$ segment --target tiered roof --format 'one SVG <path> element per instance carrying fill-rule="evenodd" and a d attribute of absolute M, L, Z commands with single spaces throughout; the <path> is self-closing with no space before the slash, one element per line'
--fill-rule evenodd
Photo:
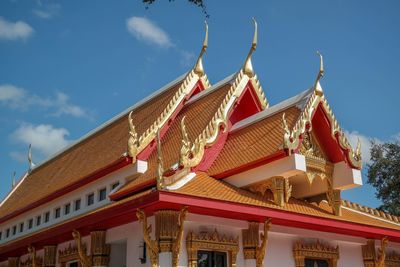
<path fill-rule="evenodd" d="M 147 99 L 135 105 L 51 159 L 33 169 L 16 187 L 0 206 L 0 222 L 4 222 L 21 213 L 59 197 L 103 176 L 138 160 L 148 161 L 148 168 L 145 173 L 127 178 L 125 184 L 109 196 L 114 202 L 108 206 L 62 223 L 67 224 L 86 216 L 92 216 L 96 213 L 107 212 L 112 208 L 121 207 L 136 200 L 162 192 L 254 207 L 338 221 L 350 222 L 361 225 L 400 231 L 400 223 L 398 217 L 388 215 L 344 201 L 342 216 L 334 216 L 327 202 L 313 203 L 291 197 L 284 207 L 276 205 L 268 194 L 263 196 L 234 186 L 221 180 L 235 173 L 267 163 L 299 151 L 305 129 L 313 128 L 322 135 L 328 132 L 325 145 L 334 146 L 331 157 L 334 161 L 345 161 L 351 168 L 359 168 L 361 160 L 359 149 L 352 149 L 339 126 L 326 100 L 319 83 L 323 70 L 319 74 L 314 86 L 294 97 L 270 107 L 251 64 L 251 56 L 256 47 L 256 34 L 253 43 L 244 65 L 238 72 L 211 87 L 203 70 L 201 58 L 208 44 L 205 40 L 198 60 L 193 69 L 157 92 Z M 156 185 L 157 178 L 176 182 L 172 177 L 182 178 L 181 172 L 193 174 L 193 178 L 173 189 Z M 162 161 L 165 171 L 160 178 L 158 172 L 160 155 L 156 148 L 159 141 L 162 153 Z M 326 119 L 326 126 L 313 125 L 312 119 L 315 114 Z"/>

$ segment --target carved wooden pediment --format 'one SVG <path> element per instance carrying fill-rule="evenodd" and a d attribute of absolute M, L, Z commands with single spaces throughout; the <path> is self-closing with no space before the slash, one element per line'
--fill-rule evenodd
<path fill-rule="evenodd" d="M 207 250 L 224 251 L 228 253 L 230 259 L 229 261 L 231 267 L 236 267 L 236 262 L 237 254 L 239 250 L 239 237 L 228 237 L 225 235 L 220 235 L 216 229 L 211 233 L 206 232 L 198 234 L 191 232 L 187 235 L 186 241 L 186 245 L 188 257 L 188 267 L 197 267 L 197 250 Z"/>
<path fill-rule="evenodd" d="M 318 259 L 322 259 L 328 262 L 330 267 L 337 267 L 337 261 L 339 258 L 339 247 L 333 247 L 323 244 L 318 240 L 313 243 L 304 243 L 300 241 L 296 242 L 293 249 L 294 258 L 295 258 L 296 267 L 304 267 L 306 257 L 307 258 Z"/>

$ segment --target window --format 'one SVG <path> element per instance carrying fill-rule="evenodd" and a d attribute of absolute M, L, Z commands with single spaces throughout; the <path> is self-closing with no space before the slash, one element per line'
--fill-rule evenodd
<path fill-rule="evenodd" d="M 15 224 L 12 228 L 12 235 L 16 235 L 17 231 L 17 227 Z"/>
<path fill-rule="evenodd" d="M 329 265 L 327 261 L 325 260 L 316 259 L 312 259 L 306 258 L 305 261 L 305 267 L 329 267 Z"/>
<path fill-rule="evenodd" d="M 198 263 L 198 267 L 227 267 L 227 254 L 223 252 L 209 251 L 198 251 L 198 257 L 197 255 Z"/>
<path fill-rule="evenodd" d="M 19 227 L 19 231 L 20 233 L 23 232 L 24 228 L 24 223 L 22 223 L 24 222 L 20 223 Z"/>
<path fill-rule="evenodd" d="M 99 190 L 98 201 L 102 201 L 106 199 L 106 192 L 107 194 L 106 188 L 103 188 Z"/>
<path fill-rule="evenodd" d="M 40 215 L 36 217 L 36 226 L 39 226 L 41 223 L 41 215 Z"/>
<path fill-rule="evenodd" d="M 69 263 L 68 267 L 78 267 L 78 262 L 71 262 L 73 263 Z"/>
<path fill-rule="evenodd" d="M 89 206 L 93 204 L 94 204 L 94 193 L 89 193 L 91 194 L 87 195 L 87 206 Z"/>
<path fill-rule="evenodd" d="M 31 229 L 33 226 L 33 219 L 29 219 L 28 224 L 28 229 Z"/>
<path fill-rule="evenodd" d="M 50 212 L 49 211 L 45 213 L 44 216 L 44 223 L 45 223 L 49 222 L 50 216 Z"/>
<path fill-rule="evenodd" d="M 0 241 L 2 238 L 2 231 L 0 231 Z"/>
<path fill-rule="evenodd" d="M 70 213 L 70 210 L 71 204 L 69 203 L 65 205 L 64 208 L 64 215 L 66 215 Z"/>
<path fill-rule="evenodd" d="M 6 231 L 6 237 L 7 239 L 10 235 L 10 231 L 9 227 Z"/>
<path fill-rule="evenodd" d="M 81 199 L 77 199 L 76 201 L 75 199 L 74 206 L 74 210 L 76 211 L 80 210 L 81 206 Z"/>
<path fill-rule="evenodd" d="M 119 181 L 111 185 L 111 190 L 113 190 L 119 186 Z"/>
<path fill-rule="evenodd" d="M 59 218 L 61 214 L 61 208 L 59 207 L 55 209 L 55 211 L 54 215 L 55 219 Z"/>

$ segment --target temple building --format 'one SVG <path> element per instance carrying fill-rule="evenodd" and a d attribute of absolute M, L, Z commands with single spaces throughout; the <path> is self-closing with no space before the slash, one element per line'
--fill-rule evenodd
<path fill-rule="evenodd" d="M 30 168 L 0 204 L 0 267 L 93 267 L 133 267 L 138 266 L 243 267 L 389 267 L 400 266 L 400 218 L 341 198 L 342 191 L 361 186 L 361 145 L 352 148 L 334 115 L 320 83 L 324 72 L 322 55 L 315 81 L 310 81 L 310 88 L 280 103 L 270 104 L 252 65 L 252 57 L 257 45 L 257 25 L 255 21 L 255 31 L 250 51 L 237 72 L 212 85 L 207 78 L 202 61 L 208 42 L 208 30 L 199 56 L 192 69 L 83 137 L 45 162 L 34 166 L 30 155 Z"/>

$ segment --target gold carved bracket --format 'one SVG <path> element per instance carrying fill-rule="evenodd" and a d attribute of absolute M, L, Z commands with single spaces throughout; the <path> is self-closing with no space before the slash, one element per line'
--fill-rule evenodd
<path fill-rule="evenodd" d="M 292 190 L 292 185 L 290 185 L 289 178 L 285 178 L 280 176 L 274 176 L 276 177 L 272 177 L 267 180 L 247 187 L 250 191 L 263 195 L 269 190 L 272 192 L 273 196 L 273 200 L 275 204 L 281 207 L 283 207 L 285 203 L 287 203 L 289 200 L 291 196 Z"/>
<path fill-rule="evenodd" d="M 365 267 L 395 267 L 400 266 L 400 256 L 394 252 L 390 253 L 386 253 L 386 249 L 389 241 L 387 237 L 381 238 L 381 246 L 376 253 L 375 246 L 375 240 L 372 239 L 367 241 L 367 244 L 362 246 L 362 252 L 364 264 Z"/>
<path fill-rule="evenodd" d="M 157 240 L 155 240 L 151 239 L 151 225 L 148 226 L 147 217 L 144 211 L 140 209 L 138 209 L 136 213 L 137 219 L 138 217 L 139 222 L 141 222 L 143 226 L 143 237 L 149 252 L 150 256 L 151 266 L 154 267 L 158 267 L 159 257 L 158 259 L 159 253 L 159 249 Z"/>
<path fill-rule="evenodd" d="M 76 230 L 73 230 L 72 235 L 75 241 L 77 249 L 78 254 L 78 258 L 80 263 L 82 267 L 92 267 L 92 261 L 91 257 L 86 254 L 86 250 L 83 244 L 80 232 Z"/>
<path fill-rule="evenodd" d="M 188 257 L 188 267 L 197 267 L 197 254 L 199 250 L 210 250 L 223 251 L 228 253 L 230 267 L 236 267 L 236 262 L 237 254 L 239 250 L 239 237 L 234 238 L 219 234 L 216 229 L 213 233 L 205 233 L 195 234 L 194 232 L 190 232 L 187 236 L 186 241 L 186 245 Z"/>
<path fill-rule="evenodd" d="M 264 259 L 267 245 L 268 237 L 268 232 L 270 228 L 271 223 L 271 219 L 267 219 L 264 223 L 264 232 L 260 234 L 261 243 L 260 246 L 257 246 L 255 255 L 256 257 L 256 267 L 260 267 L 264 266 Z"/>
<path fill-rule="evenodd" d="M 305 267 L 305 258 L 321 259 L 326 260 L 329 264 L 330 267 L 337 267 L 337 262 L 339 258 L 339 247 L 331 247 L 320 243 L 318 239 L 317 242 L 311 244 L 307 244 L 299 241 L 294 244 L 293 253 L 295 260 L 296 267 Z"/>

